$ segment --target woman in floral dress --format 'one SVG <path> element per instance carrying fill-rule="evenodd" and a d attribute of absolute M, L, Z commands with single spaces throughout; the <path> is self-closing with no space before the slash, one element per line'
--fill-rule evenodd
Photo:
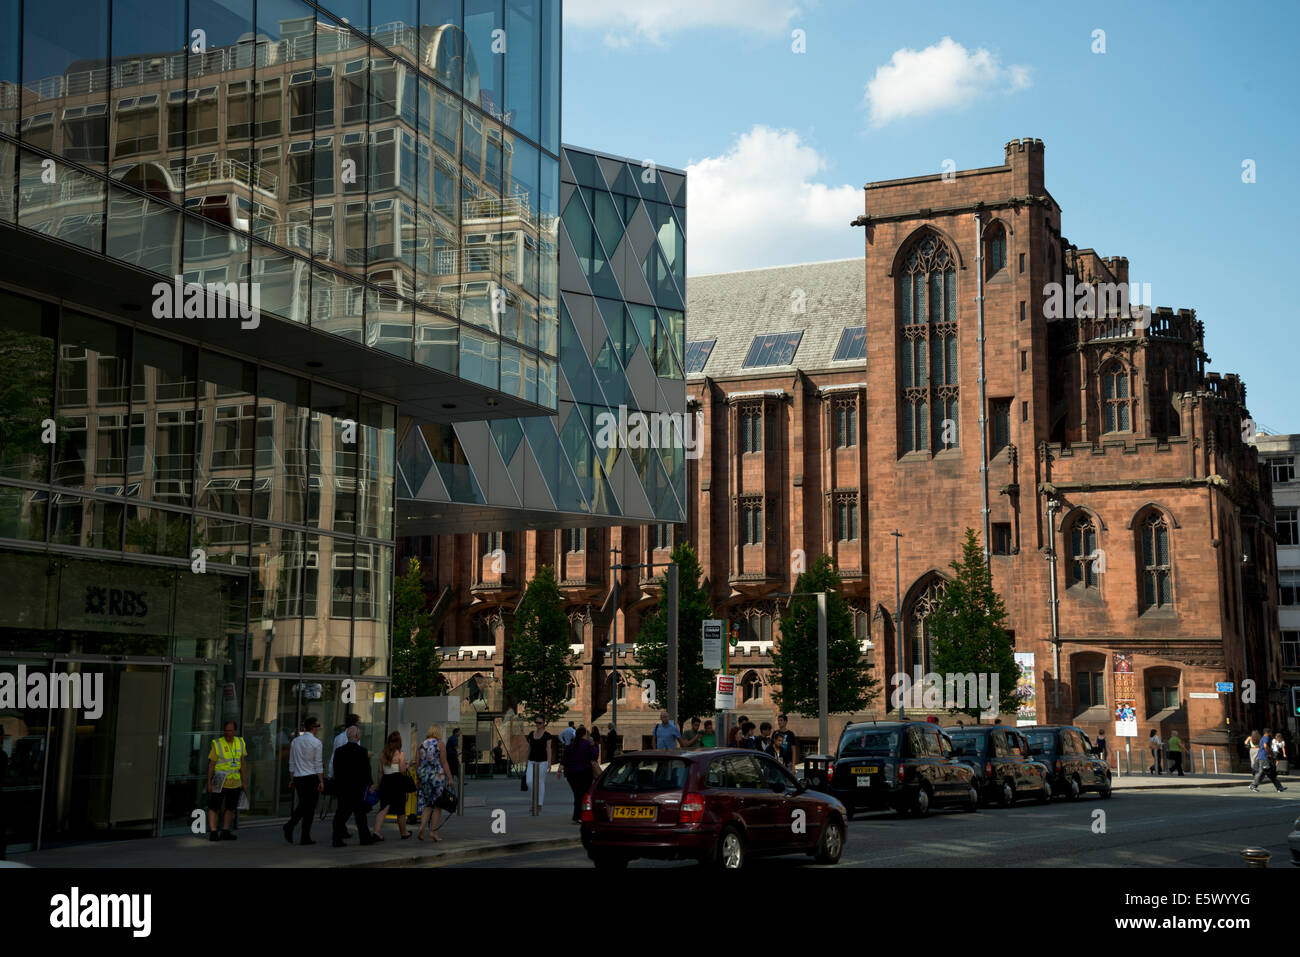
<path fill-rule="evenodd" d="M 435 802 L 449 784 L 451 777 L 441 743 L 442 727 L 433 723 L 428 729 L 425 740 L 419 748 L 417 811 L 421 817 L 421 825 L 416 837 L 422 841 L 432 816 L 431 838 L 435 841 L 442 841 L 437 832 L 439 827 L 442 810 Z"/>

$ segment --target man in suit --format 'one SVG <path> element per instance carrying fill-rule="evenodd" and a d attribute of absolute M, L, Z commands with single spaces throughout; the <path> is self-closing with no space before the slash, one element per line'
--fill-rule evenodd
<path fill-rule="evenodd" d="M 374 782 L 367 752 L 360 744 L 360 728 L 354 725 L 346 729 L 347 743 L 334 751 L 333 760 L 335 796 L 337 808 L 333 823 L 333 847 L 346 847 L 344 838 L 347 834 L 346 823 L 348 817 L 353 817 L 357 826 L 361 845 L 367 845 L 376 842 L 366 822 L 367 806 L 364 800 L 365 793 Z"/>

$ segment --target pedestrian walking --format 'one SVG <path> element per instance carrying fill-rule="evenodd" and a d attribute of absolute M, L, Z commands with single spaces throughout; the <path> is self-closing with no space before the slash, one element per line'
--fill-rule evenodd
<path fill-rule="evenodd" d="M 363 847 L 377 842 L 368 828 L 366 818 L 368 807 L 366 797 L 374 785 L 368 754 L 360 744 L 361 730 L 354 724 L 346 730 L 346 744 L 335 750 L 332 760 L 334 772 L 336 810 L 333 822 L 333 847 L 344 847 L 347 834 L 346 823 L 350 817 L 357 826 L 359 842 Z"/>
<path fill-rule="evenodd" d="M 683 730 L 681 741 L 681 745 L 683 749 L 698 749 L 701 745 L 701 721 L 697 716 L 690 719 L 690 727 Z"/>
<path fill-rule="evenodd" d="M 442 727 L 435 723 L 428 727 L 425 741 L 421 744 L 417 772 L 418 783 L 417 798 L 417 812 L 420 816 L 420 827 L 416 837 L 423 841 L 426 830 L 430 830 L 431 839 L 436 842 L 442 841 L 437 833 L 441 822 L 442 807 L 437 803 L 445 790 L 451 786 L 450 770 L 442 746 Z"/>
<path fill-rule="evenodd" d="M 527 736 L 529 748 L 525 783 L 528 790 L 532 789 L 536 779 L 538 796 L 537 805 L 540 809 L 544 804 L 546 774 L 553 761 L 554 748 L 553 743 L 557 738 L 545 729 L 545 721 L 540 717 L 536 717 L 534 730 Z"/>
<path fill-rule="evenodd" d="M 748 716 L 741 715 L 737 718 L 736 723 L 731 729 L 728 736 L 728 744 L 732 747 L 742 747 L 741 740 L 743 730 L 743 726 L 749 722 Z"/>
<path fill-rule="evenodd" d="M 682 735 L 680 729 L 675 722 L 670 722 L 667 710 L 660 710 L 659 723 L 655 725 L 652 734 L 655 749 L 676 749 L 680 747 Z"/>
<path fill-rule="evenodd" d="M 1093 751 L 1094 755 L 1108 765 L 1108 747 L 1104 728 L 1099 728 L 1095 741 Z"/>
<path fill-rule="evenodd" d="M 1152 728 L 1149 737 L 1149 749 L 1152 755 L 1153 761 L 1148 772 L 1150 774 L 1163 774 L 1163 743 L 1157 730 Z"/>
<path fill-rule="evenodd" d="M 320 724 L 316 717 L 309 716 L 304 722 L 303 731 L 290 742 L 289 757 L 291 800 L 295 805 L 289 820 L 284 826 L 283 831 L 286 841 L 293 844 L 293 833 L 298 821 L 303 822 L 300 844 L 304 846 L 315 844 L 310 833 L 317 803 L 324 788 L 323 759 L 323 746 L 317 735 Z"/>
<path fill-rule="evenodd" d="M 705 721 L 702 730 L 700 740 L 700 746 L 703 748 L 711 748 L 716 746 L 717 737 L 713 721 L 710 719 Z"/>
<path fill-rule="evenodd" d="M 776 757 L 776 749 L 772 737 L 772 726 L 770 722 L 762 722 L 759 727 L 759 733 L 755 740 L 756 742 L 756 749 L 771 756 Z"/>
<path fill-rule="evenodd" d="M 1253 730 L 1244 742 L 1249 751 L 1249 761 L 1252 771 L 1253 771 L 1257 762 L 1259 743 L 1261 736 L 1259 730 Z"/>
<path fill-rule="evenodd" d="M 1287 789 L 1278 782 L 1276 763 L 1273 758 L 1271 729 L 1266 727 L 1256 742 L 1256 755 L 1252 765 L 1254 774 L 1250 790 L 1258 792 L 1260 782 L 1265 779 L 1269 779 L 1279 793 Z"/>
<path fill-rule="evenodd" d="M 789 769 L 793 769 L 796 763 L 797 739 L 794 734 L 788 727 L 788 716 L 780 713 L 777 717 L 778 726 L 773 736 L 773 741 L 777 758 Z"/>
<path fill-rule="evenodd" d="M 603 747 L 604 743 L 597 724 L 593 723 L 593 726 L 589 734 L 589 738 L 591 743 L 596 750 L 599 759 L 603 759 Z"/>
<path fill-rule="evenodd" d="M 244 739 L 236 736 L 237 726 L 234 721 L 227 721 L 223 728 L 223 735 L 213 740 L 210 750 L 207 773 L 207 791 L 209 795 L 209 832 L 211 841 L 237 839 L 230 829 L 242 795 L 247 792 L 250 776 L 246 761 L 247 747 Z M 220 816 L 221 830 L 217 831 Z"/>
<path fill-rule="evenodd" d="M 1182 743 L 1175 729 L 1171 733 L 1167 744 L 1171 766 L 1171 775 L 1176 771 L 1179 776 L 1185 776 L 1183 770 L 1182 763 L 1183 753 Z"/>
<path fill-rule="evenodd" d="M 407 839 L 412 835 L 408 832 L 405 811 L 407 799 L 408 763 L 401 746 L 401 733 L 393 731 L 388 736 L 386 743 L 377 760 L 378 785 L 378 799 L 373 834 L 376 841 L 383 841 L 382 830 L 385 819 L 390 810 L 396 815 L 401 839 Z"/>
<path fill-rule="evenodd" d="M 456 783 L 460 778 L 461 740 L 459 728 L 454 728 L 447 742 L 447 762 L 451 781 Z"/>
<path fill-rule="evenodd" d="M 354 726 L 360 728 L 360 716 L 351 712 L 346 717 L 343 727 L 333 740 L 331 757 L 329 767 L 328 777 L 332 779 L 334 776 L 334 768 L 333 753 L 347 744 L 347 729 Z"/>
<path fill-rule="evenodd" d="M 1289 772 L 1289 763 L 1283 731 L 1279 729 L 1275 734 L 1273 738 L 1273 748 L 1274 758 L 1278 773 L 1286 776 Z"/>
<path fill-rule="evenodd" d="M 581 725 L 576 728 L 573 740 L 565 750 L 562 760 L 562 775 L 567 779 L 573 794 L 573 808 L 572 819 L 573 823 L 581 823 L 582 803 L 599 771 L 598 753 L 594 745 L 588 738 L 586 727 Z"/>
<path fill-rule="evenodd" d="M 755 724 L 751 721 L 746 720 L 740 727 L 737 742 L 737 747 L 748 749 L 756 749 L 757 745 L 754 733 L 756 729 Z"/>
<path fill-rule="evenodd" d="M 616 733 L 615 727 L 613 723 L 607 724 L 607 731 L 604 740 L 606 752 L 606 761 L 612 761 L 619 749 L 619 737 Z"/>

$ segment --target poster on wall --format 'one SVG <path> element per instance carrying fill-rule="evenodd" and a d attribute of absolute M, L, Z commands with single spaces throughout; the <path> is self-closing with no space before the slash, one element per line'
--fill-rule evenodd
<path fill-rule="evenodd" d="M 1133 654 L 1113 653 L 1113 660 L 1115 709 L 1114 713 L 1116 737 L 1134 737 L 1138 734 L 1136 705 L 1137 701 L 1136 675 L 1133 670 Z"/>
<path fill-rule="evenodd" d="M 1036 725 L 1038 721 L 1036 708 L 1035 675 L 1034 669 L 1035 659 L 1034 653 L 1016 652 L 1013 657 L 1020 672 L 1016 685 L 1016 714 L 1017 726 Z"/>

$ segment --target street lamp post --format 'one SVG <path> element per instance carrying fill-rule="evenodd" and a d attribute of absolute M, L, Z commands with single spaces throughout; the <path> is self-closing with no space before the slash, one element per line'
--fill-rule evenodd
<path fill-rule="evenodd" d="M 896 529 L 891 534 L 895 539 L 896 591 L 895 640 L 898 673 L 905 675 L 903 633 L 903 628 L 901 618 L 901 586 L 899 556 L 899 540 L 902 536 L 901 532 Z M 904 697 L 900 696 L 899 703 L 898 717 L 901 721 L 905 717 Z"/>

